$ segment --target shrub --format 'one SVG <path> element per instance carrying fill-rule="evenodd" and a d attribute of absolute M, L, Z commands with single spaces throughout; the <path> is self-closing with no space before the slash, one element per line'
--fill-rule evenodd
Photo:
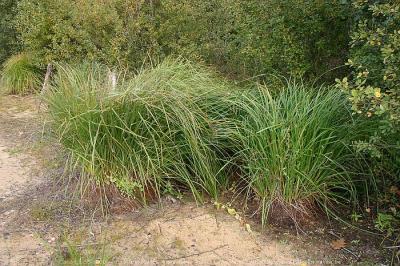
<path fill-rule="evenodd" d="M 393 185 L 398 186 L 400 182 L 400 80 L 400 4 L 395 1 L 352 1 L 356 20 L 352 35 L 350 54 L 348 64 L 352 74 L 342 80 L 337 80 L 337 86 L 346 92 L 352 104 L 352 109 L 356 116 L 361 117 L 373 124 L 369 136 L 356 142 L 356 148 L 358 152 L 369 155 L 369 163 L 376 177 L 379 193 L 378 197 L 387 199 L 387 188 Z M 379 202 L 388 202 L 384 199 L 375 201 Z M 396 203 L 385 204 L 393 207 Z"/>
<path fill-rule="evenodd" d="M 333 68 L 342 64 L 347 51 L 348 35 L 347 6 L 339 1 L 310 1 L 296 0 L 284 1 L 274 0 L 262 1 L 258 0 L 238 1 L 227 0 L 199 1 L 184 0 L 184 1 L 167 0 L 161 1 L 162 7 L 160 11 L 160 43 L 166 53 L 183 54 L 193 59 L 201 59 L 216 66 L 220 69 L 233 75 L 244 75 L 248 76 L 278 74 L 298 76 L 316 77 Z"/>
<path fill-rule="evenodd" d="M 26 49 L 33 52 L 46 63 L 50 61 L 77 61 L 85 59 L 99 61 L 109 66 L 126 65 L 137 71 L 148 58 L 159 60 L 174 54 L 216 66 L 218 70 L 233 77 L 262 76 L 276 74 L 303 76 L 314 78 L 337 66 L 341 65 L 346 55 L 348 43 L 348 16 L 346 6 L 339 1 L 316 1 L 294 0 L 286 1 L 270 0 L 266 1 L 256 0 L 241 1 L 225 0 L 199 1 L 188 0 L 178 1 L 174 0 L 152 1 L 143 0 L 131 1 L 110 0 L 106 1 L 92 0 L 88 1 L 46 0 L 20 0 L 16 26 Z M 325 74 L 323 77 L 329 80 L 330 76 Z"/>
<path fill-rule="evenodd" d="M 12 0 L 2 0 L 0 3 L 0 65 L 2 65 L 7 58 L 12 55 L 12 53 L 18 50 L 16 31 L 13 25 L 13 19 L 15 15 L 15 8 L 18 1 Z"/>
<path fill-rule="evenodd" d="M 223 116 L 221 109 L 213 111 L 213 107 L 220 101 L 219 93 L 230 89 L 226 83 L 214 77 L 206 70 L 186 62 L 168 60 L 149 70 L 144 70 L 132 78 L 120 80 L 116 91 L 111 91 L 106 79 L 106 69 L 98 65 L 85 65 L 78 67 L 67 66 L 63 67 L 59 66 L 54 89 L 46 98 L 49 105 L 49 113 L 52 118 L 54 131 L 64 147 L 70 152 L 73 164 L 79 166 L 81 174 L 87 180 L 101 185 L 112 184 L 128 197 L 137 198 L 145 202 L 150 199 L 158 197 L 166 190 L 190 189 L 196 199 L 201 200 L 204 192 L 217 199 L 220 188 L 224 186 L 226 179 L 217 141 L 219 132 L 216 128 Z"/>
<path fill-rule="evenodd" d="M 78 62 L 85 59 L 101 61 L 110 65 L 116 65 L 124 54 L 122 47 L 125 41 L 124 34 L 123 23 L 118 13 L 116 5 L 116 1 L 100 1 L 94 0 L 86 1 L 80 0 L 71 2 L 67 0 L 51 0 L 29 1 L 21 0 L 18 4 L 18 15 L 16 16 L 15 25 L 20 35 L 21 42 L 26 50 L 30 51 L 44 64 L 54 61 L 60 62 L 61 61 Z"/>
<path fill-rule="evenodd" d="M 331 89 L 314 89 L 291 82 L 287 87 L 274 94 L 264 86 L 260 86 L 257 90 L 239 96 L 237 100 L 238 124 L 237 143 L 240 143 L 237 154 L 244 180 L 248 186 L 249 194 L 258 202 L 263 222 L 270 216 L 281 217 L 290 217 L 296 222 L 309 215 L 319 206 L 328 210 L 332 203 L 352 203 L 356 196 L 352 179 L 357 163 L 355 156 L 350 146 L 352 140 L 361 134 L 353 122 L 349 108 L 342 93 Z"/>
<path fill-rule="evenodd" d="M 21 95 L 33 92 L 39 88 L 41 81 L 40 77 L 41 71 L 33 63 L 32 57 L 26 53 L 21 53 L 11 57 L 4 63 L 3 68 L 1 74 L 1 87 L 2 91 L 8 94 L 21 94 Z"/>
<path fill-rule="evenodd" d="M 239 189 L 247 189 L 247 203 L 258 202 L 263 224 L 271 214 L 277 217 L 288 216 L 295 221 L 321 207 L 329 213 L 335 211 L 331 208 L 338 203 L 355 203 L 357 197 L 356 188 L 368 181 L 363 174 L 362 165 L 351 146 L 353 141 L 369 134 L 369 126 L 353 120 L 349 106 L 342 92 L 328 88 L 313 88 L 293 83 L 278 91 L 271 91 L 264 86 L 244 85 L 241 90 L 213 75 L 209 70 L 185 61 L 168 59 L 154 67 L 144 70 L 133 76 L 122 74 L 114 90 L 107 79 L 108 68 L 98 64 L 59 65 L 53 88 L 46 96 L 54 132 L 69 153 L 71 165 L 77 167 L 83 182 L 106 186 L 112 185 L 126 196 L 146 202 L 159 197 L 164 193 L 177 193 L 190 190 L 196 200 L 202 200 L 205 194 L 217 200 L 221 192 L 240 177 Z"/>

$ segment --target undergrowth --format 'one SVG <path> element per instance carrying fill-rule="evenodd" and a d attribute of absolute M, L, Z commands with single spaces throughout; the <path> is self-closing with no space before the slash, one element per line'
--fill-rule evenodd
<path fill-rule="evenodd" d="M 272 91 L 265 86 L 255 84 L 241 88 L 217 77 L 206 68 L 181 60 L 167 60 L 153 68 L 144 70 L 132 77 L 120 75 L 116 88 L 112 88 L 107 79 L 107 69 L 99 64 L 59 65 L 52 90 L 46 97 L 55 134 L 70 154 L 69 164 L 80 173 L 83 194 L 93 183 L 105 189 L 110 185 L 115 186 L 125 197 L 136 199 L 145 204 L 150 201 L 159 199 L 165 191 L 169 193 L 190 191 L 195 199 L 201 202 L 206 196 L 216 200 L 232 182 L 239 183 L 238 191 L 245 195 L 249 206 L 255 204 L 264 224 L 273 209 L 278 216 L 287 216 L 295 221 L 320 207 L 331 214 L 333 206 L 339 203 L 352 204 L 356 202 L 357 195 L 355 189 L 361 179 L 362 162 L 357 159 L 351 146 L 353 140 L 359 138 L 363 133 L 362 127 L 355 126 L 347 103 L 341 92 L 330 88 L 314 88 L 290 82 L 284 88 Z"/>
<path fill-rule="evenodd" d="M 32 57 L 26 53 L 22 53 L 15 55 L 11 56 L 4 64 L 1 73 L 0 92 L 7 94 L 13 94 L 24 95 L 38 90 L 41 82 L 40 76 L 41 74 L 40 69 L 37 68 L 33 63 Z"/>
<path fill-rule="evenodd" d="M 332 203 L 340 203 L 353 204 L 357 196 L 355 189 L 355 178 L 359 173 L 362 164 L 351 148 L 352 140 L 359 138 L 362 132 L 352 119 L 351 113 L 346 101 L 341 92 L 327 88 L 311 88 L 304 85 L 289 82 L 286 87 L 277 91 L 272 91 L 264 86 L 260 86 L 238 96 L 235 102 L 237 109 L 236 153 L 242 174 L 242 178 L 248 187 L 247 198 L 257 201 L 261 215 L 261 220 L 265 223 L 271 210 L 274 217 L 290 217 L 294 221 L 311 214 L 318 207 L 328 210 Z"/>
<path fill-rule="evenodd" d="M 144 70 L 131 79 L 119 80 L 117 89 L 113 90 L 106 84 L 104 67 L 97 65 L 85 65 L 78 67 L 67 66 L 59 68 L 53 92 L 48 95 L 49 113 L 52 117 L 55 130 L 62 144 L 71 152 L 72 164 L 79 167 L 83 179 L 100 185 L 113 184 L 125 195 L 145 202 L 149 199 L 159 198 L 165 188 L 185 189 L 189 189 L 197 200 L 202 200 L 204 193 L 216 198 L 220 189 L 225 186 L 227 179 L 220 156 L 221 152 L 218 142 L 218 125 L 224 122 L 215 117 L 224 117 L 215 107 L 220 99 L 219 94 L 229 91 L 229 85 L 206 71 L 187 62 L 166 61 L 151 70 Z"/>

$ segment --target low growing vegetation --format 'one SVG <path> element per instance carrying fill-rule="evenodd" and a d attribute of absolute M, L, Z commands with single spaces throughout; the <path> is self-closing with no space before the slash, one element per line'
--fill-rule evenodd
<path fill-rule="evenodd" d="M 236 148 L 243 178 L 248 185 L 250 190 L 260 204 L 263 223 L 267 219 L 269 211 L 273 211 L 274 217 L 291 217 L 294 221 L 315 211 L 317 206 L 328 208 L 332 202 L 342 202 L 353 204 L 355 198 L 354 181 L 351 176 L 352 171 L 349 162 L 358 163 L 355 153 L 351 147 L 351 140 L 359 138 L 362 133 L 357 127 L 352 118 L 349 108 L 342 93 L 330 88 L 313 88 L 294 83 L 289 83 L 276 93 L 263 86 L 259 87 L 237 97 L 236 104 L 239 110 L 236 136 L 239 144 Z"/>
<path fill-rule="evenodd" d="M 351 146 L 353 139 L 358 139 L 363 133 L 352 119 L 349 106 L 340 91 L 324 88 L 319 89 L 291 83 L 278 91 L 272 91 L 264 86 L 254 85 L 241 89 L 217 77 L 205 68 L 182 60 L 167 60 L 155 67 L 140 72 L 132 77 L 126 77 L 120 80 L 115 90 L 107 82 L 106 67 L 96 64 L 86 64 L 82 66 L 60 66 L 53 90 L 46 96 L 55 131 L 62 144 L 70 151 L 72 165 L 77 167 L 85 181 L 106 187 L 111 184 L 127 197 L 138 199 L 144 203 L 161 197 L 163 193 L 173 194 L 190 191 L 196 200 L 202 201 L 205 195 L 217 200 L 219 196 L 239 174 L 241 181 L 240 185 L 247 191 L 247 200 L 257 200 L 263 223 L 267 220 L 270 209 L 279 209 L 296 222 L 300 216 L 312 215 L 312 211 L 322 207 L 327 210 L 335 203 L 356 203 L 355 181 L 350 174 L 356 169 L 357 157 Z"/>
<path fill-rule="evenodd" d="M 132 78 L 121 80 L 117 88 L 113 91 L 104 78 L 106 73 L 100 65 L 86 65 L 82 68 L 68 66 L 60 69 L 54 90 L 47 98 L 50 114 L 54 120 L 54 125 L 62 144 L 71 152 L 72 158 L 82 170 L 82 174 L 90 180 L 102 185 L 112 183 L 126 196 L 137 198 L 145 202 L 150 198 L 158 198 L 164 190 L 169 188 L 178 189 L 182 186 L 190 190 L 196 198 L 200 200 L 204 192 L 217 199 L 219 189 L 224 186 L 226 177 L 222 168 L 221 151 L 217 142 L 219 121 L 217 117 L 225 110 L 216 109 L 222 93 L 230 88 L 225 82 L 214 77 L 209 73 L 188 63 L 166 61 L 151 70 L 144 70 Z"/>
<path fill-rule="evenodd" d="M 0 91 L 4 93 L 11 94 L 18 94 L 22 95 L 26 94 L 31 93 L 39 89 L 41 82 L 41 74 L 40 70 L 33 63 L 32 58 L 29 54 L 21 53 L 11 57 L 5 62 L 2 70 L 1 75 Z"/>

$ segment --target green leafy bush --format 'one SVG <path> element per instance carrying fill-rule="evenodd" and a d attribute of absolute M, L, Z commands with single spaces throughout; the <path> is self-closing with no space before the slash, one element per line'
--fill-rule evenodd
<path fill-rule="evenodd" d="M 4 64 L 1 74 L 1 79 L 0 88 L 4 93 L 11 94 L 19 94 L 21 95 L 33 92 L 39 88 L 41 83 L 41 71 L 34 65 L 32 57 L 26 53 L 22 53 L 13 56 L 8 59 Z"/>
<path fill-rule="evenodd" d="M 294 0 L 286 1 L 270 0 L 266 1 L 256 0 L 243 1 L 223 0 L 202 1 L 198 0 L 128 1 L 110 0 L 106 1 L 92 0 L 88 1 L 46 0 L 42 1 L 20 0 L 16 25 L 26 50 L 33 52 L 41 61 L 71 61 L 85 59 L 100 61 L 110 66 L 124 65 L 136 70 L 141 67 L 144 61 L 152 59 L 160 60 L 170 55 L 182 55 L 190 59 L 204 62 L 216 66 L 218 70 L 232 76 L 248 76 L 277 74 L 312 77 L 317 77 L 329 70 L 342 64 L 347 51 L 348 35 L 348 18 L 346 6 L 339 1 L 316 1 Z M 329 80 L 329 75 L 322 76 Z"/>
<path fill-rule="evenodd" d="M 92 60 L 96 59 L 111 64 L 116 64 L 124 54 L 122 47 L 125 41 L 123 23 L 116 6 L 117 1 L 98 1 L 94 0 L 86 1 L 51 0 L 29 1 L 21 0 L 18 5 L 18 14 L 16 18 L 16 26 L 25 49 L 31 51 L 38 60 L 43 63 L 47 63 L 53 61 L 77 61 L 85 59 Z"/>
<path fill-rule="evenodd" d="M 400 2 L 383 0 L 381 1 L 352 1 L 356 20 L 355 27 L 352 34 L 350 57 L 347 63 L 352 71 L 351 75 L 341 80 L 337 80 L 337 86 L 347 93 L 352 105 L 353 112 L 374 124 L 374 128 L 370 132 L 370 136 L 355 142 L 358 152 L 368 154 L 371 168 L 376 176 L 378 188 L 383 192 L 391 184 L 399 184 L 400 180 L 400 73 Z"/>
<path fill-rule="evenodd" d="M 12 53 L 18 51 L 19 47 L 17 43 L 17 34 L 15 29 L 13 25 L 13 19 L 15 15 L 16 11 L 15 9 L 18 1 L 12 0 L 1 0 L 0 3 L 0 65 L 4 63 L 4 61 L 12 55 Z"/>
<path fill-rule="evenodd" d="M 160 11 L 160 43 L 167 53 L 183 54 L 195 59 L 199 58 L 218 67 L 227 73 L 252 76 L 263 74 L 282 74 L 286 75 L 315 77 L 340 64 L 346 55 L 348 39 L 347 7 L 339 1 L 306 1 L 300 0 L 280 1 L 276 0 L 262 1 L 258 0 L 238 1 L 227 0 L 199 1 L 186 0 L 182 1 L 167 0 L 162 2 L 162 7 Z"/>
<path fill-rule="evenodd" d="M 220 122 L 212 117 L 221 116 L 221 110 L 216 110 L 215 116 L 211 110 L 220 99 L 217 94 L 230 88 L 226 83 L 212 76 L 208 71 L 185 62 L 168 60 L 151 69 L 142 71 L 131 79 L 120 80 L 117 89 L 112 91 L 106 80 L 106 70 L 100 66 L 84 65 L 80 67 L 59 67 L 54 89 L 47 97 L 49 111 L 57 137 L 72 156 L 72 161 L 81 168 L 81 174 L 87 180 L 101 185 L 112 184 L 127 196 L 139 199 L 143 201 L 159 196 L 166 189 L 189 189 L 196 199 L 201 200 L 204 192 L 217 199 L 220 188 L 224 187 L 226 179 L 217 142 L 218 134 L 216 128 Z"/>

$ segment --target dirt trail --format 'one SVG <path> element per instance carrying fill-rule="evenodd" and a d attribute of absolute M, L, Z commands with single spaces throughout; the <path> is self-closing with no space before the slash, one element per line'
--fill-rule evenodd
<path fill-rule="evenodd" d="M 6 141 L 0 137 L 0 201 L 6 201 L 11 199 L 17 196 L 29 187 L 38 183 L 40 181 L 34 176 L 29 175 L 29 165 L 24 165 L 23 159 L 11 154 L 7 151 L 8 147 L 5 145 Z M 27 164 L 26 159 L 24 164 Z"/>
<path fill-rule="evenodd" d="M 8 208 L 3 209 L 0 213 L 0 265 L 37 265 L 45 262 L 48 253 L 44 248 L 40 239 L 36 236 L 34 232 L 24 228 L 11 229 L 8 225 L 13 223 L 18 217 L 21 213 L 19 209 L 15 209 L 13 205 Z M 42 180 L 36 176 L 30 174 L 30 166 L 26 157 L 13 155 L 8 152 L 9 147 L 6 145 L 6 141 L 0 137 L 0 205 L 4 205 L 8 202 L 14 200 L 23 194 L 28 190 L 38 185 Z"/>
<path fill-rule="evenodd" d="M 183 206 L 170 207 L 156 217 L 147 220 L 143 220 L 143 224 L 139 223 L 127 223 L 123 220 L 111 223 L 104 231 L 104 235 L 109 235 L 112 231 L 114 236 L 118 236 L 113 245 L 116 252 L 120 255 L 116 261 L 119 265 L 127 265 L 132 264 L 141 265 L 161 263 L 165 264 L 190 265 L 301 265 L 301 260 L 292 254 L 293 246 L 286 244 L 282 244 L 257 232 L 247 232 L 236 219 L 218 211 L 205 207 L 197 207 L 191 203 Z"/>

